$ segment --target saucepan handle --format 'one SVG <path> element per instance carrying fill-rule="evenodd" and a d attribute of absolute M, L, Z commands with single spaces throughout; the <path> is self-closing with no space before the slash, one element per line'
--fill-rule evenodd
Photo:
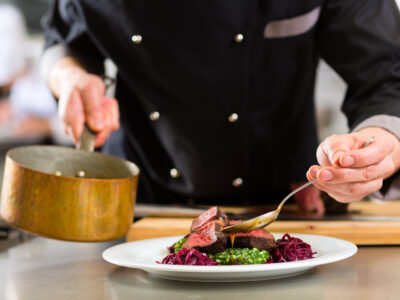
<path fill-rule="evenodd" d="M 86 151 L 93 152 L 95 143 L 96 135 L 87 125 L 86 123 L 84 126 L 84 128 L 79 141 L 76 146 L 76 149 Z"/>

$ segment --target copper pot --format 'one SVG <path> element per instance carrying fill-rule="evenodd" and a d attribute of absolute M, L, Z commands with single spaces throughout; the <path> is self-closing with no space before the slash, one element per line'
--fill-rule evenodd
<path fill-rule="evenodd" d="M 0 210 L 2 218 L 10 225 L 33 234 L 56 239 L 75 241 L 105 241 L 120 238 L 124 236 L 133 220 L 133 216 L 139 170 L 135 164 L 115 157 L 87 150 L 93 150 L 94 135 L 85 128 L 80 145 L 80 149 L 56 146 L 31 146 L 15 148 L 7 153 L 6 159 Z"/>

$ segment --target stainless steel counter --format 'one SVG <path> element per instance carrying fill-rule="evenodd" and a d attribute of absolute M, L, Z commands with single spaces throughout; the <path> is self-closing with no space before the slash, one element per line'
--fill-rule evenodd
<path fill-rule="evenodd" d="M 269 281 L 238 283 L 201 283 L 179 282 L 154 278 L 139 270 L 115 266 L 102 260 L 101 252 L 113 243 L 75 243 L 36 238 L 0 253 L 0 299 L 9 300 L 20 300 L 83 299 L 87 300 L 116 299 L 221 299 L 238 299 L 242 300 L 259 299 L 366 299 L 400 299 L 400 247 L 362 247 L 355 256 L 343 261 L 318 267 L 307 273 L 296 277 Z"/>

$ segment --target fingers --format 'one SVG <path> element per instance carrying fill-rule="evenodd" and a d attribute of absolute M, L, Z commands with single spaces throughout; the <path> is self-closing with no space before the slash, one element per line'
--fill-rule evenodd
<path fill-rule="evenodd" d="M 105 115 L 102 100 L 104 98 L 105 88 L 104 84 L 100 78 L 96 76 L 91 76 L 90 78 L 83 87 L 81 91 L 81 95 L 85 112 L 86 120 L 89 128 L 96 132 L 103 130 L 105 123 Z"/>
<path fill-rule="evenodd" d="M 104 96 L 105 89 L 104 84 L 98 76 L 93 75 L 89 75 L 86 79 L 81 81 L 78 85 L 72 86 L 69 91 L 64 91 L 61 95 L 59 103 L 59 115 L 64 125 L 65 132 L 72 137 L 75 143 L 79 140 L 85 123 L 87 123 L 90 129 L 97 133 L 95 144 L 96 147 L 102 146 L 111 133 L 119 128 L 119 108 L 116 99 Z"/>
<path fill-rule="evenodd" d="M 314 186 L 321 190 L 325 191 L 335 199 L 341 202 L 350 202 L 359 200 L 372 193 L 382 188 L 383 178 L 381 174 L 386 172 L 387 166 L 385 165 L 391 163 L 389 159 L 381 163 L 381 164 L 360 169 L 344 169 L 339 167 L 323 168 L 316 166 L 312 166 L 307 173 L 307 177 L 309 180 L 318 179 L 314 184 Z M 331 177 L 326 174 L 327 173 L 331 173 Z"/>
<path fill-rule="evenodd" d="M 322 151 L 321 155 L 324 155 L 325 165 L 327 165 L 326 162 L 329 161 L 329 165 L 339 165 L 339 160 L 342 155 L 352 150 L 357 143 L 357 139 L 351 134 L 344 135 L 333 135 L 327 138 L 321 145 L 321 151 Z"/>
<path fill-rule="evenodd" d="M 334 198 L 343 202 L 349 202 L 359 200 L 367 195 L 380 189 L 382 185 L 383 180 L 395 173 L 398 169 L 400 164 L 396 159 L 397 155 L 392 154 L 399 148 L 399 140 L 391 133 L 379 127 L 368 127 L 358 132 L 344 135 L 335 135 L 328 138 L 320 144 L 317 153 L 317 158 L 320 166 L 312 166 L 307 173 L 308 180 L 318 179 L 314 185 L 320 189 L 325 191 Z M 368 146 L 364 147 L 373 135 L 375 138 Z"/>
<path fill-rule="evenodd" d="M 74 88 L 69 93 L 64 95 L 60 98 L 59 111 L 59 115 L 64 125 L 64 130 L 66 134 L 70 135 L 75 143 L 78 141 L 82 133 L 85 120 L 84 108 L 82 102 L 80 95 L 78 90 Z"/>
<path fill-rule="evenodd" d="M 318 161 L 321 166 L 336 166 L 358 168 L 376 164 L 383 160 L 387 155 L 393 151 L 394 144 L 391 140 L 379 139 L 379 137 L 375 140 L 367 147 L 363 148 L 370 138 L 369 135 L 362 134 L 335 135 L 331 136 L 321 143 L 317 150 L 317 157 Z"/>
<path fill-rule="evenodd" d="M 327 184 L 321 183 L 317 181 L 315 182 L 315 186 L 329 193 L 338 194 L 344 195 L 348 197 L 352 197 L 358 200 L 364 196 L 369 194 L 381 188 L 382 184 L 382 179 L 376 179 L 371 181 L 359 182 L 354 182 L 350 183 L 340 184 L 340 187 L 335 184 Z"/>
<path fill-rule="evenodd" d="M 340 202 L 347 203 L 360 200 L 370 194 L 377 190 L 379 190 L 382 186 L 382 179 L 371 180 L 373 181 L 362 182 L 358 182 L 345 184 L 341 184 L 340 187 L 336 185 L 330 185 L 322 184 L 317 181 L 313 184 L 318 188 L 325 191 L 333 198 Z"/>
<path fill-rule="evenodd" d="M 366 167 L 362 168 L 357 168 L 329 167 L 312 166 L 307 173 L 307 176 L 309 180 L 316 178 L 321 182 L 332 184 L 338 184 L 352 182 L 356 182 L 373 180 L 379 178 L 386 178 L 390 176 L 395 170 L 395 166 L 393 162 L 389 156 L 382 161 L 376 164 L 370 165 Z"/>
<path fill-rule="evenodd" d="M 117 100 L 113 98 L 110 98 L 106 97 L 104 103 L 105 103 L 106 111 L 107 109 L 110 113 L 110 117 L 111 119 L 110 124 L 112 131 L 119 129 L 119 117 L 120 119 L 119 112 L 119 106 Z"/>
<path fill-rule="evenodd" d="M 317 149 L 317 157 L 318 163 L 322 166 L 328 166 L 332 165 L 331 162 L 328 157 L 325 153 L 323 149 L 323 143 L 321 143 Z"/>
<path fill-rule="evenodd" d="M 393 151 L 394 144 L 389 142 L 383 141 L 373 141 L 368 147 L 357 149 L 352 150 L 347 153 L 343 154 L 339 159 L 339 165 L 343 167 L 347 167 L 358 168 L 376 164 L 385 159 L 389 153 Z"/>
<path fill-rule="evenodd" d="M 105 98 L 105 101 L 103 103 L 103 111 L 104 129 L 99 132 L 96 138 L 95 145 L 97 147 L 102 145 L 108 138 L 111 133 L 119 128 L 119 114 L 118 105 L 116 100 L 112 98 Z"/>

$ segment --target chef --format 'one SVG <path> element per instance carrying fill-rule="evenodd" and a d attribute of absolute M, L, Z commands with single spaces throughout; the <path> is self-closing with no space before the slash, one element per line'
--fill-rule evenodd
<path fill-rule="evenodd" d="M 60 0 L 54 2 L 43 22 L 47 41 L 43 61 L 43 72 L 53 93 L 59 100 L 59 113 L 69 134 L 78 141 L 85 122 L 97 135 L 96 144 L 106 152 L 124 157 L 138 164 L 141 170 L 138 201 L 163 204 L 177 203 L 253 205 L 279 202 L 295 183 L 318 178 L 315 187 L 326 192 L 338 201 L 349 202 L 356 201 L 373 192 L 391 193 L 390 185 L 396 184 L 395 174 L 400 166 L 400 11 L 393 0 L 307 0 L 302 1 L 264 0 L 196 0 L 94 1 Z M 319 58 L 325 59 L 347 83 L 348 87 L 342 108 L 348 119 L 350 134 L 331 136 L 318 145 L 313 99 L 316 68 Z M 118 68 L 115 99 L 105 96 L 105 86 L 102 79 L 105 58 L 111 59 Z M 323 204 L 313 189 L 298 203 L 305 209 L 323 211 Z M 360 149 L 373 135 L 375 140 L 367 147 Z"/>

